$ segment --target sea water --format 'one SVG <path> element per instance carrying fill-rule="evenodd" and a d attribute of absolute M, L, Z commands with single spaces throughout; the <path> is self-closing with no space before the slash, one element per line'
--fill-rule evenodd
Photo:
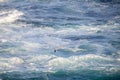
<path fill-rule="evenodd" d="M 0 0 L 0 80 L 120 80 L 120 0 Z"/>

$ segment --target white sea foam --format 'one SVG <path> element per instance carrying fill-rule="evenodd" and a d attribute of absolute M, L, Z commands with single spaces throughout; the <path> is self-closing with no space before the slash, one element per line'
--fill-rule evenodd
<path fill-rule="evenodd" d="M 80 39 L 79 41 L 72 41 L 68 39 L 64 39 L 64 37 L 71 36 L 77 36 L 79 37 L 81 35 L 94 35 L 98 33 L 95 33 L 103 28 L 96 27 L 98 28 L 90 27 L 89 29 L 86 27 L 80 27 L 76 29 L 77 28 L 71 28 L 57 29 L 57 30 L 53 28 L 45 27 L 47 28 L 41 27 L 43 28 L 32 28 L 34 29 L 27 28 L 25 29 L 29 29 L 24 31 L 25 32 L 11 32 L 12 34 L 10 35 L 13 35 L 11 39 L 9 40 L 14 41 L 20 40 L 20 41 L 23 45 L 20 47 L 25 47 L 23 48 L 29 51 L 34 50 L 41 48 L 49 48 L 47 49 L 59 47 L 61 46 L 68 49 L 69 50 L 74 51 L 72 52 L 80 51 L 80 49 L 74 46 L 78 45 L 77 46 L 84 44 L 84 45 L 88 44 L 94 46 L 96 46 L 96 48 L 98 52 L 98 53 L 102 52 L 103 48 L 103 45 L 101 44 L 96 44 L 98 43 L 91 44 L 87 39 L 85 40 Z M 75 48 L 71 48 L 72 45 Z M 4 40 L 0 40 L 3 42 L 4 42 Z M 8 40 L 7 41 L 10 39 L 8 38 L 7 38 Z M 97 48 L 98 47 L 100 48 Z"/>
<path fill-rule="evenodd" d="M 79 28 L 69 28 L 61 29 L 55 32 L 55 34 L 58 34 L 59 36 L 72 35 L 78 35 L 76 36 L 83 35 L 91 35 L 96 33 L 96 32 L 101 30 L 101 28 L 97 27 L 95 27 L 89 26 L 89 29 L 88 26 L 83 26 L 79 26 Z"/>
<path fill-rule="evenodd" d="M 21 64 L 25 61 L 24 60 L 18 57 L 12 57 L 10 58 L 1 58 L 0 61 L 7 63 L 5 64 L 10 64 L 14 65 Z"/>
<path fill-rule="evenodd" d="M 84 29 L 81 27 L 77 29 L 71 28 L 60 29 L 56 30 L 52 28 L 46 28 L 48 27 L 44 28 L 37 28 L 30 30 L 26 32 L 24 33 L 26 34 L 22 34 L 27 38 L 25 39 L 33 42 L 37 42 L 46 44 L 47 46 L 56 47 L 61 46 L 65 46 L 69 44 L 70 43 L 72 42 L 69 40 L 67 40 L 61 39 L 65 36 L 74 35 L 78 35 L 76 36 L 81 35 L 88 35 L 96 33 L 96 31 L 100 30 L 97 28 L 89 28 L 91 29 L 84 28 Z"/>
<path fill-rule="evenodd" d="M 0 0 L 0 2 L 4 2 L 8 0 Z"/>
<path fill-rule="evenodd" d="M 39 55 L 41 56 L 36 56 L 29 60 L 34 62 L 41 61 L 39 62 L 43 61 L 46 61 L 53 57 L 52 55 Z"/>
<path fill-rule="evenodd" d="M 41 48 L 41 44 L 40 43 L 28 42 L 23 41 L 22 43 L 24 44 L 20 47 L 23 49 L 29 51 L 35 51 L 37 49 Z"/>
<path fill-rule="evenodd" d="M 67 58 L 62 57 L 58 57 L 49 61 L 48 64 L 48 66 L 52 67 L 52 69 L 57 69 L 55 68 L 62 69 L 67 69 L 65 68 L 70 69 L 72 69 L 70 68 L 74 69 L 78 67 L 82 67 L 95 66 L 99 66 L 97 67 L 101 66 L 105 67 L 110 64 L 105 63 L 107 64 L 105 64 L 103 63 L 102 65 L 102 62 L 107 61 L 111 61 L 111 59 L 109 58 L 104 57 L 92 54 L 87 54 L 89 55 L 81 56 L 74 56 Z"/>
<path fill-rule="evenodd" d="M 17 20 L 18 19 L 20 19 L 18 18 L 24 14 L 20 11 L 16 10 L 9 10 L 7 11 L 0 11 L 0 24 L 11 23 Z"/>
<path fill-rule="evenodd" d="M 24 60 L 18 57 L 14 57 L 9 59 L 9 63 L 12 64 L 16 65 L 24 63 Z"/>
<path fill-rule="evenodd" d="M 15 67 L 13 66 L 8 63 L 0 62 L 0 68 L 1 72 L 3 70 L 9 70 Z"/>
<path fill-rule="evenodd" d="M 72 70 L 70 69 L 74 70 L 74 69 L 82 67 L 87 68 L 93 66 L 91 67 L 95 67 L 92 69 L 97 69 L 101 70 L 99 69 L 104 69 L 110 66 L 113 66 L 113 69 L 114 67 L 113 65 L 115 64 L 112 64 L 113 59 L 107 57 L 103 57 L 98 55 L 93 54 L 89 54 L 87 55 L 77 56 L 65 57 L 61 57 L 53 55 L 44 55 L 34 56 L 34 57 L 27 60 L 26 62 L 29 63 L 28 69 L 31 68 L 38 70 L 42 70 L 44 69 L 46 71 L 50 70 L 50 71 L 62 69 L 65 69 Z"/>
<path fill-rule="evenodd" d="M 0 58 L 0 72 L 8 71 L 17 70 L 15 69 L 20 68 L 20 64 L 21 66 L 24 62 L 25 61 L 21 58 L 17 57 L 11 57 L 9 58 Z"/>
<path fill-rule="evenodd" d="M 5 43 L 3 42 L 7 42 L 7 40 L 5 39 L 0 39 L 0 42 Z"/>

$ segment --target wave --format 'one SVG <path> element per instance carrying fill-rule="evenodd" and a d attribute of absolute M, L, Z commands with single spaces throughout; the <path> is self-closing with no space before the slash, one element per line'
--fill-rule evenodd
<path fill-rule="evenodd" d="M 83 68 L 86 69 L 102 71 L 103 70 L 107 72 L 107 71 L 115 73 L 113 71 L 113 70 L 116 71 L 120 70 L 119 67 L 118 63 L 120 63 L 119 59 L 118 61 L 117 59 L 115 63 L 114 64 L 114 60 L 116 60 L 109 57 L 105 57 L 93 54 L 84 55 L 80 56 L 63 57 L 54 56 L 56 55 L 50 55 L 52 54 L 47 55 L 43 54 L 45 55 L 41 55 L 37 56 L 33 55 L 34 56 L 29 57 L 29 59 L 26 58 L 26 59 L 18 57 L 4 58 L 0 58 L 0 69 L 1 73 L 5 72 L 14 71 L 21 71 L 19 72 L 26 71 L 35 71 L 52 72 L 62 70 L 74 70 Z"/>

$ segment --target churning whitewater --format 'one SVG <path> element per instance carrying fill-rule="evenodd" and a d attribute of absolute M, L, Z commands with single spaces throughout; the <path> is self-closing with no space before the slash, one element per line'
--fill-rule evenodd
<path fill-rule="evenodd" d="M 0 80 L 120 80 L 120 71 L 120 1 L 118 0 L 61 0 L 0 0 Z"/>

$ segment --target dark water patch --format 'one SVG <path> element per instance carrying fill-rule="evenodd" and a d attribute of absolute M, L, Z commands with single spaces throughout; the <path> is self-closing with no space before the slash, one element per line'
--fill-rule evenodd
<path fill-rule="evenodd" d="M 81 40 L 86 39 L 90 40 L 97 39 L 106 39 L 106 37 L 99 35 L 101 36 L 97 35 L 83 35 L 81 36 L 66 36 L 65 39 L 69 39 L 74 41 L 77 40 Z"/>
<path fill-rule="evenodd" d="M 11 42 L 6 42 L 4 43 L 0 43 L 0 48 L 4 49 L 8 48 L 17 47 L 18 44 L 17 43 L 15 44 L 14 42 L 14 44 Z"/>
<path fill-rule="evenodd" d="M 46 25 L 50 24 L 48 25 L 63 25 L 68 23 L 69 25 L 69 23 L 74 24 L 88 24 L 92 23 L 99 24 L 105 24 L 113 15 L 113 14 L 117 13 L 114 11 L 118 11 L 120 10 L 116 10 L 116 7 L 113 11 L 113 8 L 110 6 L 107 7 L 109 8 L 103 8 L 103 12 L 97 12 L 94 7 L 95 7 L 95 5 L 91 6 L 87 5 L 87 3 L 87 1 L 81 1 L 83 0 L 77 1 L 79 0 L 73 1 L 76 5 L 78 7 L 75 7 L 77 9 L 73 9 L 74 7 L 68 7 L 73 4 L 69 4 L 71 0 L 66 1 L 62 0 L 64 1 L 59 0 L 55 2 L 52 0 L 49 2 L 49 0 L 45 1 L 47 0 L 44 1 L 43 0 L 39 2 L 33 1 L 27 1 L 25 0 L 25 3 L 21 1 L 19 2 L 20 1 L 13 3 L 12 3 L 17 10 L 18 8 L 19 10 L 24 12 L 25 14 L 26 20 L 30 20 L 30 21 L 26 21 L 26 23 L 30 23 L 34 25 L 39 25 L 41 24 Z M 31 18 L 40 19 L 42 16 L 45 20 L 45 22 L 33 21 L 32 20 L 31 22 Z M 86 3 L 82 4 L 83 5 L 79 7 L 77 2 L 86 2 Z M 50 5 L 49 3 L 53 3 L 54 5 Z M 80 12 L 83 8 L 84 12 Z M 53 21 L 49 21 L 50 18 Z M 88 1 L 91 2 L 90 1 L 92 2 L 93 0 Z M 106 11 L 108 12 L 110 13 L 106 13 Z M 15 4 L 17 3 L 17 5 L 14 5 Z M 107 10 L 112 9 L 109 11 Z M 43 4 L 42 1 L 43 2 L 45 2 Z M 81 3 L 79 4 L 80 6 L 81 4 Z M 99 10 L 99 7 L 96 8 L 98 8 Z M 57 4 L 59 5 L 57 5 L 55 4 Z M 45 4 L 44 4 L 45 3 L 47 3 Z M 65 4 L 62 4 L 63 3 Z M 84 9 L 85 8 L 87 9 Z M 54 18 L 51 18 L 52 17 Z M 76 21 L 78 22 L 75 22 Z M 102 8 L 101 6 L 100 9 L 101 7 Z"/>
<path fill-rule="evenodd" d="M 29 73 L 25 72 L 27 73 L 23 72 L 9 72 L 11 73 L 7 72 L 9 73 L 1 74 L 0 76 L 2 79 L 3 80 L 47 80 L 46 77 L 47 77 L 45 73 L 37 72 L 39 73 L 35 72 L 31 72 L 33 73 L 29 72 L 31 73 L 27 72 Z"/>
<path fill-rule="evenodd" d="M 120 1 L 118 0 L 93 0 L 100 3 L 104 3 L 115 4 L 120 4 Z"/>
<path fill-rule="evenodd" d="M 93 11 L 89 11 L 84 15 L 91 17 L 102 17 L 100 16 L 104 17 L 102 15 Z"/>
<path fill-rule="evenodd" d="M 117 41 L 113 40 L 115 41 L 110 41 L 111 45 L 117 49 L 120 49 L 120 41 Z"/>
<path fill-rule="evenodd" d="M 31 25 L 26 27 L 44 27 L 42 26 L 47 27 L 52 27 L 54 25 L 55 27 L 55 23 L 47 22 L 43 21 L 45 22 L 34 20 L 29 20 L 31 19 L 27 20 L 17 20 L 17 22 L 22 23 L 29 25 Z M 23 27 L 24 27 L 24 26 L 23 25 Z"/>
<path fill-rule="evenodd" d="M 0 74 L 0 78 L 3 80 L 119 80 L 120 78 L 120 72 L 118 71 L 114 73 L 107 72 L 105 73 L 104 71 L 90 70 L 85 70 L 71 71 L 73 70 L 67 71 L 63 70 L 59 70 L 59 71 L 54 72 L 56 73 L 46 72 L 12 72 L 4 73 Z"/>
<path fill-rule="evenodd" d="M 112 2 L 112 0 L 98 0 L 101 2 Z"/>

